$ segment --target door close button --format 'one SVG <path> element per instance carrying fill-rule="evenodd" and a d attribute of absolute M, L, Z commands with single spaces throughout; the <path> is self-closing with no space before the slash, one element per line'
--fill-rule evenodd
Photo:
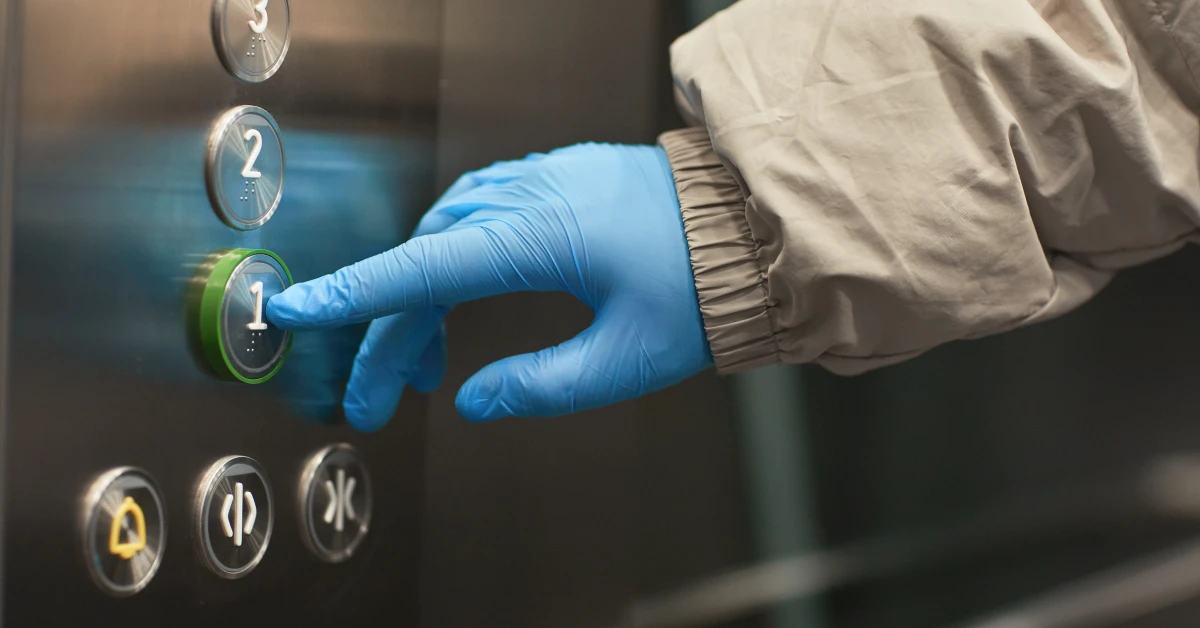
<path fill-rule="evenodd" d="M 326 447 L 311 457 L 301 474 L 300 492 L 301 518 L 305 543 L 314 554 L 328 562 L 342 562 L 352 557 L 369 531 L 373 505 L 370 478 L 363 460 L 353 447 L 344 443 Z"/>

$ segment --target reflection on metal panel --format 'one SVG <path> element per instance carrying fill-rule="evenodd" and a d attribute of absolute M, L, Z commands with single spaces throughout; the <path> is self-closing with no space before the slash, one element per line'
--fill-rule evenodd
<path fill-rule="evenodd" d="M 233 622 L 301 626 L 415 623 L 424 405 L 417 396 L 407 399 L 391 429 L 364 439 L 340 422 L 340 398 L 363 328 L 298 335 L 280 375 L 260 386 L 221 382 L 206 374 L 189 342 L 188 294 L 208 256 L 228 248 L 269 249 L 284 259 L 297 280 L 310 279 L 400 243 L 433 196 L 440 5 L 434 0 L 290 0 L 290 49 L 277 74 L 254 86 L 229 75 L 214 49 L 211 0 L 170 2 L 41 0 L 25 4 L 19 27 L 23 40 L 20 90 L 5 91 L 20 100 L 13 231 L 12 339 L 7 439 L 6 549 L 5 624 L 50 626 L 150 624 L 200 627 Z M 160 571 L 144 590 L 118 607 L 88 579 L 78 541 L 77 501 L 95 474 L 126 464 L 145 469 L 159 481 L 172 525 Z M 215 459 L 243 454 L 261 461 L 279 502 L 272 540 L 258 567 L 241 580 L 226 582 L 207 572 L 197 552 L 192 522 L 197 478 Z M 238 104 L 260 106 L 278 121 L 287 171 L 279 208 L 261 227 L 243 232 L 227 226 L 213 210 L 205 183 L 205 143 L 216 118 Z M 324 445 L 350 441 L 374 464 L 378 496 L 371 533 L 356 558 L 336 567 L 322 562 L 302 545 L 296 502 L 304 460 Z"/>

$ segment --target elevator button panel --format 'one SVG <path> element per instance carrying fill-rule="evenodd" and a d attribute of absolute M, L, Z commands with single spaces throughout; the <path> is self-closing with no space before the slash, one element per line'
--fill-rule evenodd
<path fill-rule="evenodd" d="M 290 43 L 290 13 L 288 0 L 213 0 L 213 35 L 218 54 L 226 68 L 237 78 L 252 83 L 257 83 L 267 80 L 277 72 L 286 57 Z"/>
<path fill-rule="evenodd" d="M 322 449 L 309 460 L 301 474 L 300 493 L 300 512 L 305 543 L 312 552 L 324 561 L 335 563 L 345 561 L 352 557 L 368 533 L 372 515 L 373 503 L 370 479 L 365 463 L 356 450 L 348 444 L 337 444 Z"/>
<path fill-rule="evenodd" d="M 206 182 L 210 200 L 219 217 L 230 226 L 240 230 L 253 230 L 265 224 L 277 209 L 282 197 L 285 167 L 285 155 L 278 125 L 272 116 L 262 108 L 246 105 L 236 107 L 222 115 L 214 125 L 210 133 L 206 159 Z"/>
<path fill-rule="evenodd" d="M 214 463 L 202 477 L 197 494 L 196 511 L 197 539 L 201 556 L 212 571 L 222 578 L 237 579 L 249 574 L 261 561 L 268 547 L 273 527 L 273 501 L 270 486 L 263 468 L 256 460 L 243 456 L 228 456 Z"/>
<path fill-rule="evenodd" d="M 161 563 L 166 540 L 167 520 L 161 493 L 152 478 L 143 471 L 130 467 L 122 467 L 106 472 L 93 482 L 85 497 L 83 519 L 83 546 L 88 569 L 94 582 L 107 593 L 120 597 L 132 595 L 143 589 L 153 578 Z"/>
<path fill-rule="evenodd" d="M 214 257 L 210 274 L 204 284 L 199 306 L 198 319 L 200 344 L 209 365 L 220 378 L 252 384 L 263 383 L 275 375 L 282 366 L 292 342 L 292 334 L 269 323 L 265 317 L 265 305 L 270 298 L 293 284 L 289 269 L 278 256 L 266 250 L 235 249 Z"/>

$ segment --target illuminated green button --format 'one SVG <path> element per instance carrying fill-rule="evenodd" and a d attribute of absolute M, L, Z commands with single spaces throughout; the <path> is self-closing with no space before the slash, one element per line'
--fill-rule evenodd
<path fill-rule="evenodd" d="M 266 250 L 235 249 L 218 257 L 204 286 L 199 309 L 199 338 L 205 358 L 220 378 L 252 384 L 264 383 L 279 371 L 291 346 L 292 334 L 269 323 L 264 316 L 265 303 L 272 297 L 293 284 L 290 272 L 278 256 Z"/>

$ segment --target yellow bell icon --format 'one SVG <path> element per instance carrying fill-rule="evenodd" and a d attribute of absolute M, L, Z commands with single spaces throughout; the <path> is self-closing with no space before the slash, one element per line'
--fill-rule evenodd
<path fill-rule="evenodd" d="M 110 530 L 110 538 L 109 549 L 111 554 L 119 556 L 128 561 L 138 552 L 146 547 L 146 525 L 143 511 L 133 498 L 127 496 L 118 511 L 114 514 Z M 136 529 L 136 539 L 132 542 L 121 542 L 122 524 L 126 516 L 132 516 Z"/>

